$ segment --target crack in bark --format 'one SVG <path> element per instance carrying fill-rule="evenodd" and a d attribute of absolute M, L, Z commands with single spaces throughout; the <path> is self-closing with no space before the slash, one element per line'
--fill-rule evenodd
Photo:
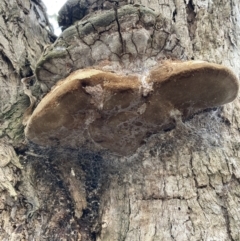
<path fill-rule="evenodd" d="M 124 46 L 123 36 L 122 38 L 121 28 L 118 18 L 118 9 L 116 5 L 114 7 L 115 17 L 118 28 L 118 32 L 120 40 L 122 47 L 122 55 L 125 51 Z"/>
<path fill-rule="evenodd" d="M 225 206 L 221 205 L 221 210 L 226 223 L 227 234 L 229 239 L 229 240 L 233 241 L 235 240 L 232 236 L 231 234 L 230 219 L 227 207 L 227 199 L 228 193 L 229 193 L 227 189 L 223 189 L 223 193 L 216 193 L 216 195 L 220 198 L 218 199 L 223 200 L 224 205 Z"/>
<path fill-rule="evenodd" d="M 198 189 L 198 183 L 196 177 L 196 175 L 194 171 L 193 162 L 193 158 L 191 153 L 190 164 L 191 170 L 193 179 L 194 179 L 195 184 L 195 188 Z M 198 196 L 198 191 L 197 194 Z"/>
<path fill-rule="evenodd" d="M 131 33 L 131 40 L 136 50 L 137 54 L 139 54 L 137 46 L 133 39 L 133 30 Z"/>
<path fill-rule="evenodd" d="M 176 8 L 173 12 L 173 13 L 172 19 L 175 23 L 176 21 L 177 9 L 176 11 Z"/>
<path fill-rule="evenodd" d="M 223 214 L 223 218 L 224 217 L 226 222 L 226 226 L 228 237 L 230 241 L 234 241 L 236 240 L 232 237 L 231 232 L 230 224 L 229 215 L 227 209 L 228 208 L 222 207 L 221 208 Z"/>
<path fill-rule="evenodd" d="M 126 219 L 127 223 L 127 228 L 126 226 L 125 232 L 123 236 L 122 238 L 121 236 L 121 241 L 125 241 L 127 239 L 127 235 L 129 231 L 130 227 L 130 223 L 131 209 L 131 200 L 129 197 L 128 202 L 128 218 Z"/>
<path fill-rule="evenodd" d="M 186 7 L 187 19 L 187 24 L 189 35 L 191 41 L 192 43 L 195 37 L 195 34 L 197 26 L 196 24 L 196 20 L 195 5 L 193 4 L 193 0 L 189 0 L 189 1 Z"/>
<path fill-rule="evenodd" d="M 66 51 L 69 56 L 69 58 L 72 62 L 73 65 L 74 63 L 74 62 L 70 53 L 68 49 L 68 48 L 67 46 Z M 72 67 L 73 67 L 73 66 L 72 65 Z"/>

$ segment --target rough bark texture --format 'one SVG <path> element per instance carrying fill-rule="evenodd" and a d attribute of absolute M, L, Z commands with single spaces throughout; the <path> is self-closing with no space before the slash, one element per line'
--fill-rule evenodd
<path fill-rule="evenodd" d="M 175 116 L 176 128 L 151 135 L 132 156 L 116 156 L 107 151 L 95 152 L 83 147 L 77 150 L 37 146 L 24 140 L 22 120 L 24 113 L 30 104 L 27 96 L 33 94 L 39 101 L 44 93 L 60 79 L 74 70 L 95 65 L 126 73 L 125 68 L 129 64 L 134 67 L 142 68 L 141 61 L 147 61 L 153 56 L 153 61 L 157 62 L 170 57 L 181 60 L 204 60 L 229 66 L 239 76 L 238 60 L 240 53 L 240 3 L 236 0 L 188 0 L 165 0 L 136 2 L 154 10 L 148 10 L 146 15 L 141 15 L 143 7 L 136 5 L 125 8 L 134 9 L 128 17 L 119 18 L 120 9 L 114 5 L 114 10 L 108 10 L 110 21 L 97 21 L 102 15 L 106 8 L 95 13 L 96 5 L 82 20 L 66 30 L 53 46 L 45 50 L 44 46 L 52 39 L 45 13 L 40 1 L 17 0 L 8 1 L 0 1 L 0 45 L 1 49 L 0 90 L 1 117 L 0 168 L 0 240 L 50 240 L 145 241 L 174 240 L 178 241 L 193 240 L 208 240 L 235 241 L 240 240 L 240 216 L 239 212 L 240 204 L 240 146 L 239 131 L 240 125 L 239 114 L 240 106 L 239 99 L 225 106 L 206 110 L 183 122 L 179 116 Z M 20 80 L 33 74 L 37 65 L 38 82 L 30 80 L 25 86 Z M 90 28 L 82 34 L 75 29 L 82 30 L 89 24 Z M 153 42 L 157 44 L 156 53 L 152 54 Z M 129 68 L 128 73 L 131 69 L 140 73 L 143 69 Z M 126 46 L 130 46 L 131 39 L 133 48 L 126 51 Z M 59 57 L 55 64 L 52 55 Z M 93 4 L 101 6 L 102 2 L 98 1 Z M 149 16 L 154 16 L 154 24 Z M 53 68 L 56 63 L 61 67 Z M 83 6 L 81 1 L 74 1 Z M 71 20 L 66 27 L 76 20 Z"/>

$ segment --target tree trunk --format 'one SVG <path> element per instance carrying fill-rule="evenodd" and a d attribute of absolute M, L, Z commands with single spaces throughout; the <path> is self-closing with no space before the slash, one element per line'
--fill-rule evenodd
<path fill-rule="evenodd" d="M 69 6 L 62 9 L 60 22 L 66 30 L 53 46 L 47 47 L 54 39 L 41 1 L 32 0 L 0 1 L 0 43 L 1 49 L 0 58 L 2 65 L 0 72 L 1 129 L 0 134 L 0 189 L 1 193 L 0 210 L 0 240 L 72 240 L 121 241 L 208 240 L 235 241 L 240 240 L 240 215 L 238 211 L 240 207 L 239 186 L 240 176 L 239 99 L 220 107 L 205 109 L 183 120 L 179 116 L 175 117 L 175 125 L 150 134 L 133 154 L 120 156 L 106 150 L 91 148 L 87 145 L 77 148 L 66 148 L 57 143 L 53 146 L 41 146 L 25 138 L 24 131 L 33 110 L 55 83 L 76 69 L 100 65 L 101 61 L 121 63 L 122 71 L 136 68 L 142 64 L 147 68 L 154 62 L 165 60 L 202 60 L 224 65 L 232 69 L 235 74 L 239 76 L 238 62 L 240 50 L 239 28 L 240 4 L 238 0 L 189 0 L 167 0 L 135 2 L 132 15 L 121 15 L 122 7 L 128 2 L 120 1 L 118 7 L 107 1 L 102 2 L 86 3 L 82 1 L 68 1 Z M 92 23 L 92 30 L 76 37 L 74 28 L 87 26 L 88 21 Z M 109 9 L 109 17 L 114 16 L 114 21 L 99 21 L 92 19 L 105 13 Z M 67 10 L 80 5 L 81 14 L 74 12 L 74 19 L 64 22 L 69 16 Z M 152 28 L 150 16 L 156 16 L 153 23 L 159 23 L 160 27 L 156 24 Z M 134 50 L 130 49 L 129 39 L 136 44 Z M 148 10 L 140 10 L 139 3 L 146 6 Z M 145 46 L 142 36 L 149 36 Z M 137 35 L 141 29 L 145 35 Z M 38 79 L 30 77 L 36 73 Z M 49 58 L 55 53 L 56 59 Z M 90 60 L 89 53 L 90 49 L 92 56 Z M 127 52 L 136 51 L 131 55 Z"/>

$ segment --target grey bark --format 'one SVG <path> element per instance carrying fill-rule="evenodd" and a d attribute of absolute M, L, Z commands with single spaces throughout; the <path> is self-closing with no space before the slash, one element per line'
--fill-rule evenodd
<path fill-rule="evenodd" d="M 22 123 L 24 114 L 30 105 L 28 96 L 24 94 L 28 88 L 37 99 L 37 104 L 48 89 L 42 86 L 46 78 L 50 88 L 60 79 L 75 69 L 87 67 L 99 63 L 97 57 L 101 53 L 109 53 L 110 61 L 116 61 L 111 50 L 111 44 L 121 42 L 120 47 L 127 46 L 121 40 L 128 32 L 124 25 L 117 26 L 117 20 L 111 28 L 105 22 L 106 28 L 97 26 L 93 35 L 85 35 L 77 40 L 80 47 L 83 43 L 93 51 L 92 61 L 81 65 L 84 55 L 74 56 L 75 51 L 67 53 L 73 61 L 69 67 L 65 54 L 60 63 L 68 69 L 67 73 L 60 68 L 41 75 L 39 81 L 30 79 L 27 87 L 19 80 L 34 74 L 37 66 L 43 67 L 49 53 L 58 47 L 65 46 L 64 37 L 71 39 L 68 28 L 51 48 L 45 48 L 51 41 L 51 29 L 45 16 L 45 11 L 40 1 L 25 1 L 4 1 L 0 3 L 0 42 L 1 46 L 0 95 L 1 112 L 0 175 L 1 200 L 0 205 L 0 240 L 95 240 L 99 241 L 172 240 L 182 241 L 189 240 L 240 240 L 239 191 L 240 166 L 239 113 L 239 99 L 225 106 L 206 110 L 185 121 L 176 118 L 176 127 L 150 136 L 140 148 L 131 156 L 119 157 L 107 151 L 94 151 L 83 148 L 76 150 L 70 149 L 41 147 L 25 140 Z M 229 66 L 239 76 L 238 60 L 240 56 L 239 25 L 240 4 L 237 0 L 209 1 L 160 0 L 136 2 L 155 10 L 162 20 L 164 28 L 159 32 L 141 27 L 150 39 L 157 32 L 156 39 L 163 38 L 164 42 L 161 50 L 155 54 L 156 60 L 170 58 L 185 60 L 204 60 Z M 98 3 L 102 6 L 100 0 L 93 9 L 81 21 L 87 21 L 93 16 L 100 16 L 105 9 L 99 10 Z M 119 48 L 118 58 L 134 65 L 124 54 L 124 48 Z M 143 53 L 136 51 L 136 59 L 141 62 L 148 53 L 143 47 Z M 117 31 L 118 41 L 114 42 L 106 36 Z M 135 38 L 139 49 L 143 44 L 140 39 Z M 81 22 L 70 28 L 75 29 Z M 130 17 L 125 23 L 133 21 Z M 99 12 L 95 13 L 96 7 Z M 78 1 L 80 5 L 84 2 Z"/>

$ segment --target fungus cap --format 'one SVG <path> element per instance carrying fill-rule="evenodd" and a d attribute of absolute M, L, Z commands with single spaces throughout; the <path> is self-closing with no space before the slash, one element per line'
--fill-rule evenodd
<path fill-rule="evenodd" d="M 49 90 L 60 80 L 67 77 L 71 73 L 76 70 L 99 65 L 109 59 L 111 63 L 115 62 L 116 67 L 122 65 L 129 69 L 138 68 L 138 63 L 142 63 L 146 66 L 153 66 L 156 62 L 153 56 L 160 52 L 158 50 L 163 48 L 162 43 L 166 41 L 167 36 L 161 36 L 161 41 L 154 42 L 158 35 L 153 36 L 153 32 L 163 33 L 154 27 L 158 24 L 162 24 L 162 20 L 156 12 L 144 6 L 133 6 L 132 4 L 118 7 L 118 13 L 116 17 L 114 7 L 107 10 L 98 12 L 98 14 L 89 14 L 82 19 L 66 29 L 53 44 L 47 48 L 39 60 L 36 66 L 35 73 L 40 84 Z M 120 38 L 118 23 L 121 27 L 121 36 Z M 75 13 L 80 9 L 77 7 L 73 9 Z M 114 66 L 106 64 L 106 68 L 111 68 Z M 91 11 L 88 5 L 87 11 Z M 72 16 L 71 20 L 76 18 Z M 123 2 L 127 2 L 124 0 L 118 3 Z M 153 45 L 153 50 L 150 45 Z"/>
<path fill-rule="evenodd" d="M 39 145 L 46 145 L 78 148 L 89 142 L 94 147 L 105 148 L 112 152 L 124 155 L 132 154 L 141 144 L 145 138 L 151 134 L 156 133 L 166 128 L 173 127 L 174 123 L 171 114 L 177 108 L 185 119 L 200 110 L 225 104 L 234 100 L 237 96 L 239 87 L 237 77 L 227 68 L 220 65 L 197 61 L 181 62 L 173 62 L 169 61 L 155 67 L 146 75 L 142 76 L 138 74 L 128 75 L 119 74 L 93 69 L 87 69 L 75 71 L 65 79 L 59 82 L 52 91 L 45 96 L 34 111 L 25 130 L 26 137 Z"/>
<path fill-rule="evenodd" d="M 184 119 L 202 109 L 210 108 L 223 105 L 232 101 L 237 97 L 239 88 L 238 80 L 231 70 L 224 66 L 203 61 L 198 61 L 176 62 L 167 61 L 160 67 L 156 67 L 151 70 L 149 81 L 154 83 L 154 92 L 149 96 L 149 100 L 151 103 L 151 107 L 145 113 L 146 116 L 156 111 L 160 102 L 167 102 L 182 112 Z M 154 119 L 152 115 L 150 119 Z"/>

